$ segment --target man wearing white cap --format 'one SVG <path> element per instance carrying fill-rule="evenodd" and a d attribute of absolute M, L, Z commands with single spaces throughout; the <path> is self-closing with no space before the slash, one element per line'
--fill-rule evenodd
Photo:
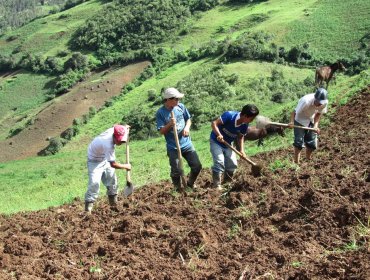
<path fill-rule="evenodd" d="M 85 195 L 85 211 L 92 212 L 93 204 L 98 197 L 101 180 L 107 188 L 107 193 L 110 205 L 115 206 L 117 202 L 118 185 L 117 184 L 117 177 L 115 173 L 115 169 L 122 169 L 131 170 L 131 164 L 121 164 L 116 161 L 115 150 L 115 146 L 120 145 L 126 142 L 129 134 L 129 126 L 119 125 L 115 125 L 98 136 L 90 143 L 88 150 L 88 158 L 87 162 L 89 182 L 87 191 Z"/>
<path fill-rule="evenodd" d="M 327 113 L 328 96 L 327 98 L 328 92 L 323 88 L 318 88 L 315 93 L 308 94 L 304 96 L 300 99 L 296 108 L 291 115 L 291 120 L 289 124 L 292 126 L 294 125 L 310 127 L 316 128 L 316 131 L 300 129 L 301 128 L 294 128 L 294 162 L 299 165 L 301 151 L 303 147 L 306 147 L 306 157 L 310 161 L 312 153 L 317 147 L 317 136 L 320 132 L 319 126 L 319 122 L 322 114 Z"/>
<path fill-rule="evenodd" d="M 191 170 L 187 183 L 188 187 L 194 188 L 194 183 L 202 168 L 199 158 L 195 150 L 190 137 L 191 116 L 185 105 L 178 102 L 184 95 L 175 88 L 167 88 L 163 93 L 163 106 L 156 112 L 157 129 L 161 134 L 165 136 L 166 141 L 167 153 L 171 169 L 170 175 L 175 189 L 180 189 L 181 185 L 181 171 L 179 167 L 179 163 L 175 138 L 173 130 L 173 127 L 176 123 L 177 132 L 182 155 L 189 165 Z M 174 112 L 175 119 L 171 118 L 171 112 Z"/>

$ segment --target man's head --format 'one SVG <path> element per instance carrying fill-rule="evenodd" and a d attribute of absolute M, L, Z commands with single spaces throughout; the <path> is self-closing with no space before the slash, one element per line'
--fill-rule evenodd
<path fill-rule="evenodd" d="M 114 131 L 113 136 L 114 134 L 115 143 L 119 145 L 120 144 L 127 142 L 128 135 L 129 131 L 127 126 L 121 125 L 114 125 Z"/>
<path fill-rule="evenodd" d="M 172 109 L 173 108 L 178 105 L 179 99 L 183 98 L 184 96 L 185 95 L 181 93 L 175 88 L 168 88 L 162 93 L 163 101 L 167 107 Z"/>
<path fill-rule="evenodd" d="M 253 121 L 255 117 L 259 114 L 259 110 L 255 105 L 251 104 L 246 104 L 242 109 L 241 114 L 241 118 L 243 118 L 243 123 L 249 123 Z"/>
<path fill-rule="evenodd" d="M 328 103 L 328 95 L 327 91 L 323 88 L 318 88 L 315 93 L 314 96 L 315 100 L 314 102 L 316 106 L 320 106 Z"/>

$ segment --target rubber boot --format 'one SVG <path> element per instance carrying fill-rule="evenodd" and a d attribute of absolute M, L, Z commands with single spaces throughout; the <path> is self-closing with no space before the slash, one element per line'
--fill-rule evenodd
<path fill-rule="evenodd" d="M 178 191 L 181 189 L 181 181 L 180 177 L 171 177 L 173 185 L 175 190 Z"/>
<path fill-rule="evenodd" d="M 234 171 L 226 171 L 224 175 L 224 183 L 228 183 L 232 182 L 233 174 L 234 176 Z"/>
<path fill-rule="evenodd" d="M 187 186 L 191 188 L 196 188 L 195 182 L 200 172 L 199 170 L 199 172 L 195 172 L 191 171 L 189 175 L 188 181 L 187 182 Z"/>
<path fill-rule="evenodd" d="M 116 195 L 108 195 L 108 198 L 110 206 L 116 206 L 118 201 L 117 197 L 117 193 Z"/>
<path fill-rule="evenodd" d="M 91 212 L 93 208 L 93 202 L 85 202 L 85 211 L 89 213 L 91 213 Z"/>
<path fill-rule="evenodd" d="M 212 172 L 213 186 L 218 189 L 221 190 L 222 188 L 221 183 L 222 173 Z"/>

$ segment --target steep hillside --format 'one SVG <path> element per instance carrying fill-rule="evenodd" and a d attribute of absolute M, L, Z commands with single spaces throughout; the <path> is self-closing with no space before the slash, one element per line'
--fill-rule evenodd
<path fill-rule="evenodd" d="M 60 136 L 60 134 L 72 125 L 74 119 L 79 118 L 89 113 L 90 108 L 100 109 L 104 104 L 109 99 L 120 94 L 122 87 L 129 83 L 141 73 L 149 64 L 149 62 L 141 62 L 127 66 L 118 70 L 107 71 L 95 74 L 85 81 L 80 83 L 68 93 L 52 101 L 42 110 L 33 116 L 33 122 L 16 135 L 6 140 L 0 141 L 0 148 L 2 152 L 0 156 L 0 162 L 22 159 L 32 156 L 36 156 L 49 145 L 48 139 Z"/>
<path fill-rule="evenodd" d="M 367 87 L 345 106 L 339 107 L 328 128 L 322 131 L 319 150 L 311 163 L 304 162 L 298 170 L 283 164 L 291 157 L 291 149 L 260 155 L 257 160 L 266 166 L 262 177 L 255 178 L 250 175 L 250 166 L 243 164 L 239 167 L 237 175 L 226 191 L 222 193 L 211 188 L 209 170 L 202 171 L 197 190 L 182 196 L 171 191 L 171 185 L 167 182 L 145 186 L 128 199 L 121 197 L 117 209 L 110 209 L 105 198 L 100 199 L 92 215 L 86 216 L 82 211 L 83 202 L 78 199 L 72 204 L 31 213 L 21 213 L 10 216 L 0 216 L 0 237 L 3 241 L 0 246 L 0 279 L 57 279 L 270 279 L 357 279 L 365 280 L 370 278 L 370 222 L 369 161 L 370 155 L 368 147 L 369 132 L 368 127 L 370 88 Z"/>
<path fill-rule="evenodd" d="M 161 104 L 162 87 L 177 86 L 186 94 L 184 100 L 194 117 L 192 136 L 204 167 L 210 167 L 212 160 L 209 153 L 209 122 L 225 110 L 238 110 L 246 103 L 256 103 L 263 114 L 277 121 L 285 121 L 299 97 L 314 90 L 314 72 L 316 66 L 342 59 L 348 71 L 336 73 L 336 83 L 330 85 L 330 104 L 342 104 L 355 92 L 368 85 L 370 56 L 368 39 L 370 2 L 365 0 L 348 1 L 320 0 L 217 1 L 127 0 L 118 1 L 90 0 L 65 11 L 37 19 L 0 37 L 0 72 L 0 100 L 0 209 L 1 213 L 37 210 L 72 201 L 73 197 L 82 197 L 86 183 L 86 147 L 93 137 L 114 123 L 129 123 L 132 127 L 133 178 L 139 186 L 168 178 L 168 163 L 163 140 L 156 131 L 154 113 Z M 42 157 L 34 156 L 49 143 L 45 140 L 59 134 L 72 125 L 73 119 L 90 113 L 89 106 L 98 108 L 108 100 L 105 107 L 87 121 L 79 122 L 77 135 L 54 156 Z M 142 72 L 139 78 L 122 89 L 127 83 L 118 77 L 113 90 L 102 75 L 106 69 L 126 67 L 145 66 L 139 62 L 150 60 L 151 66 Z M 260 148 L 253 141 L 246 144 L 246 152 L 252 156 L 263 151 L 269 151 L 290 145 L 291 139 L 289 134 L 285 137 L 273 137 L 265 141 L 266 145 Z M 167 4 L 165 16 L 161 17 L 161 6 Z M 141 71 L 137 69 L 127 76 L 135 77 Z M 119 172 L 119 181 L 125 181 L 125 173 Z M 152 27 L 147 39 L 145 31 L 148 24 Z M 28 194 L 28 203 L 23 205 L 24 193 Z M 171 9 L 180 5 L 181 9 L 172 14 Z M 124 160 L 124 151 L 119 150 L 120 160 Z M 169 21 L 175 16 L 180 16 L 176 22 Z M 141 5 L 148 5 L 148 11 Z"/>

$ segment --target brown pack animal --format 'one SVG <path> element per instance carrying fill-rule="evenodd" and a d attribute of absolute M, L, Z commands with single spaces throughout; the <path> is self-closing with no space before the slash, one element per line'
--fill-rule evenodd
<path fill-rule="evenodd" d="M 315 84 L 317 88 L 323 86 L 325 81 L 326 83 L 326 89 L 328 89 L 328 85 L 331 79 L 334 77 L 335 80 L 334 74 L 337 70 L 341 70 L 345 71 L 346 69 L 342 63 L 338 61 L 337 62 L 329 66 L 323 66 L 316 69 L 315 80 Z"/>
<path fill-rule="evenodd" d="M 270 137 L 277 134 L 281 136 L 285 136 L 284 128 L 272 125 L 268 125 L 264 128 L 257 128 L 253 126 L 248 127 L 248 133 L 244 136 L 244 141 L 253 141 L 258 140 L 258 146 L 259 146 L 263 145 L 263 141 L 266 137 Z M 236 143 L 236 147 L 239 151 L 239 146 L 237 140 Z"/>

